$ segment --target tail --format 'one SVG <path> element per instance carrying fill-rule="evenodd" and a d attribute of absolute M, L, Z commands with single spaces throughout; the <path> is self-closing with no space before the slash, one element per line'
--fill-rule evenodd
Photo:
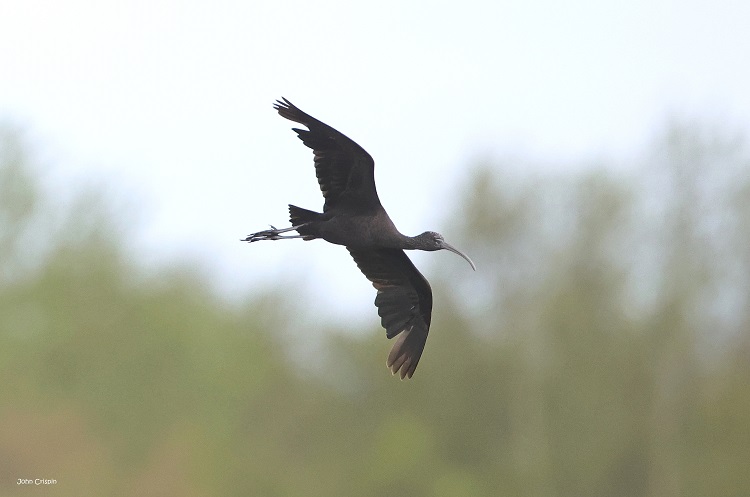
<path fill-rule="evenodd" d="M 289 211 L 290 217 L 289 219 L 292 226 L 299 226 L 308 223 L 310 223 L 321 220 L 323 215 L 319 213 L 305 209 L 289 204 Z M 311 240 L 316 238 L 311 226 L 302 226 L 296 229 L 297 232 L 304 237 L 303 240 Z"/>

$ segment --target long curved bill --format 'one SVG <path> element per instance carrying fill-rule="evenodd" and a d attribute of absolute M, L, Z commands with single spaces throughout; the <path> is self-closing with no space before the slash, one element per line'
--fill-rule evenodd
<path fill-rule="evenodd" d="M 465 254 L 448 243 L 444 241 L 442 243 L 442 248 L 450 251 L 460 256 L 466 260 L 471 266 L 474 271 L 476 271 L 476 267 L 472 260 Z"/>

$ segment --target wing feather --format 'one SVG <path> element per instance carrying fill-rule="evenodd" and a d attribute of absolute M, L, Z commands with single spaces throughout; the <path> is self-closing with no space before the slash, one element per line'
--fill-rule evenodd
<path fill-rule="evenodd" d="M 303 112 L 286 99 L 282 98 L 275 103 L 274 107 L 283 118 L 305 125 L 309 130 L 293 128 L 304 144 L 313 150 L 316 174 L 321 191 L 325 199 L 324 212 L 335 208 L 341 204 L 346 204 L 346 208 L 352 212 L 380 207 L 374 180 L 374 162 L 371 156 L 358 144 L 333 128 Z"/>
<path fill-rule="evenodd" d="M 393 374 L 399 373 L 401 378 L 413 376 L 425 345 L 430 327 L 432 304 L 432 292 L 429 284 L 401 249 L 365 249 L 357 247 L 347 247 L 359 268 L 377 290 L 375 303 L 388 339 L 398 337 L 388 357 L 387 364 Z"/>

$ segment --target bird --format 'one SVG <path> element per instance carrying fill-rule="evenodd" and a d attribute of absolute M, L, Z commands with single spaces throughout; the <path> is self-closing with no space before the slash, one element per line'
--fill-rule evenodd
<path fill-rule="evenodd" d="M 288 204 L 290 227 L 278 229 L 271 224 L 270 229 L 252 233 L 240 241 L 251 242 L 300 238 L 304 240 L 322 239 L 333 244 L 345 246 L 358 267 L 377 291 L 374 302 L 388 339 L 397 338 L 387 358 L 386 364 L 393 375 L 398 374 L 402 380 L 413 376 L 423 352 L 430 328 L 433 303 L 431 287 L 403 250 L 448 250 L 463 257 L 476 272 L 476 265 L 468 256 L 451 245 L 439 233 L 427 231 L 415 236 L 407 236 L 399 232 L 378 199 L 374 175 L 374 160 L 362 147 L 340 132 L 306 113 L 283 97 L 274 103 L 274 108 L 281 117 L 302 125 L 308 129 L 292 128 L 304 145 L 313 150 L 315 171 L 324 202 L 322 213 Z M 298 234 L 284 235 L 293 230 Z"/>

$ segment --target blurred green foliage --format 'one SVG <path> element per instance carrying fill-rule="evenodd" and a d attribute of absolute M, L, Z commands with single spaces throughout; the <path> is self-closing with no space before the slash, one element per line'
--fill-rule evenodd
<path fill-rule="evenodd" d="M 637 164 L 625 168 L 599 167 L 542 176 L 519 170 L 518 161 L 493 160 L 475 167 L 455 203 L 467 202 L 449 221 L 448 237 L 472 255 L 480 269 L 472 275 L 459 259 L 439 270 L 425 270 L 437 297 L 432 333 L 415 379 L 399 383 L 382 365 L 388 346 L 375 318 L 366 339 L 331 329 L 325 335 L 327 354 L 302 359 L 329 362 L 319 369 L 294 367 L 284 330 L 289 326 L 284 287 L 232 304 L 220 299 L 201 275 L 181 267 L 149 277 L 117 242 L 126 236 L 107 202 L 94 192 L 81 192 L 66 209 L 54 204 L 37 178 L 40 172 L 16 135 L 6 130 L 0 137 L 0 480 L 0 495 L 82 495 L 437 496 L 750 496 L 750 155 L 743 139 L 675 123 Z M 15 484 L 19 478 L 55 478 L 54 487 L 29 489 Z"/>

